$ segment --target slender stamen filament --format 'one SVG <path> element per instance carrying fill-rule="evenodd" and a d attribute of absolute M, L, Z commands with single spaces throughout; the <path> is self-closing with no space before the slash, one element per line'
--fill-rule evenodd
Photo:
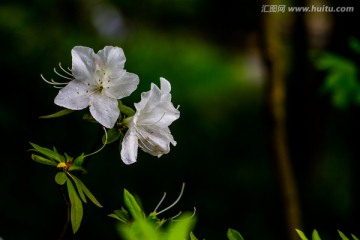
<path fill-rule="evenodd" d="M 153 212 L 156 212 L 157 210 L 158 209 L 165 198 L 166 196 L 166 192 L 164 192 L 163 196 L 160 201 L 156 207 Z"/>
<path fill-rule="evenodd" d="M 68 77 L 61 74 L 56 71 L 56 68 L 54 68 L 54 72 L 59 76 L 66 79 L 71 80 L 73 80 L 73 78 Z"/>
<path fill-rule="evenodd" d="M 174 219 L 180 216 L 182 212 L 181 212 L 170 219 L 172 219 L 172 221 L 181 221 L 190 219 L 195 216 L 196 212 L 196 207 L 194 207 L 194 211 L 193 211 L 192 215 L 185 219 L 180 219 L 178 220 Z"/>
<path fill-rule="evenodd" d="M 153 123 L 148 124 L 144 123 L 139 124 L 145 126 L 150 126 L 154 125 L 158 123 L 162 120 L 166 113 L 164 112 L 160 118 L 159 120 L 158 120 L 154 123 Z"/>
<path fill-rule="evenodd" d="M 52 78 L 51 81 L 48 80 L 44 78 L 42 74 L 40 74 L 41 78 L 47 83 L 54 86 L 54 87 L 62 85 L 67 85 L 68 83 L 69 82 L 65 83 L 63 83 L 55 82 Z"/>
<path fill-rule="evenodd" d="M 181 198 L 184 191 L 185 185 L 185 183 L 183 183 L 182 186 L 181 191 L 178 197 L 174 202 L 174 203 L 162 210 L 156 213 L 156 215 L 160 214 L 168 210 L 178 203 Z"/>
<path fill-rule="evenodd" d="M 68 68 L 68 70 L 64 69 L 61 65 L 61 63 L 59 63 L 59 66 L 61 70 L 70 76 L 73 76 L 71 72 L 71 69 Z"/>

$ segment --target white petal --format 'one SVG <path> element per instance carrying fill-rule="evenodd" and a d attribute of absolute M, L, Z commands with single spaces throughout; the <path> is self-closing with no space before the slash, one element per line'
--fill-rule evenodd
<path fill-rule="evenodd" d="M 123 69 L 126 59 L 124 54 L 123 49 L 122 49 L 118 47 L 107 46 L 103 49 L 99 51 L 98 51 L 97 55 L 99 56 L 102 66 L 111 71 L 118 71 Z"/>
<path fill-rule="evenodd" d="M 56 105 L 57 105 L 70 109 L 75 110 L 79 110 L 83 109 L 87 107 L 89 103 L 88 86 L 82 82 L 81 82 L 77 80 L 73 80 L 67 85 L 59 91 L 54 101 Z"/>
<path fill-rule="evenodd" d="M 159 157 L 164 154 L 168 153 L 170 150 L 170 142 L 177 144 L 176 143 L 171 134 L 169 129 L 167 128 L 160 128 L 152 126 L 148 127 L 141 128 L 143 127 L 141 127 L 137 128 L 139 138 L 139 145 L 143 151 L 144 151 L 154 156 L 158 156 Z"/>
<path fill-rule="evenodd" d="M 93 49 L 86 47 L 81 46 L 77 46 L 73 48 L 71 52 L 72 56 L 72 73 L 75 78 L 75 79 L 93 84 L 94 84 L 94 76 L 96 68 L 96 61 L 97 57 L 93 50 Z"/>
<path fill-rule="evenodd" d="M 136 162 L 137 157 L 138 145 L 138 139 L 136 136 L 135 132 L 134 132 L 129 129 L 125 135 L 124 140 L 123 138 L 121 153 L 121 158 L 125 164 L 131 164 L 135 162 Z"/>
<path fill-rule="evenodd" d="M 120 99 L 129 96 L 137 87 L 139 83 L 139 78 L 136 74 L 125 72 L 124 72 L 120 78 L 116 79 L 111 79 L 111 80 L 108 85 L 109 88 L 104 89 L 105 93 L 110 97 L 117 99 Z"/>
<path fill-rule="evenodd" d="M 99 123 L 108 128 L 112 128 L 116 122 L 118 118 L 120 112 L 118 107 L 118 103 L 116 99 L 110 98 L 106 96 L 103 94 L 97 93 L 95 93 L 91 95 L 90 103 L 89 104 L 90 108 L 90 112 L 94 119 L 98 121 Z"/>

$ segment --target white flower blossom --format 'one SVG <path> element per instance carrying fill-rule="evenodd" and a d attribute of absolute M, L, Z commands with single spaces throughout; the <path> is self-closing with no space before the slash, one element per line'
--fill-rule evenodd
<path fill-rule="evenodd" d="M 125 120 L 125 123 L 129 128 L 125 135 L 122 143 L 121 156 L 122 159 L 125 164 L 130 164 L 136 162 L 138 149 L 139 146 L 144 151 L 154 156 L 160 157 L 170 151 L 170 142 L 174 147 L 176 144 L 170 131 L 169 126 L 172 122 L 179 118 L 180 114 L 179 110 L 172 105 L 170 92 L 171 88 L 170 83 L 164 78 L 160 78 L 161 90 L 152 82 L 150 91 L 141 94 L 141 101 L 135 104 L 136 111 L 135 115 Z"/>
<path fill-rule="evenodd" d="M 80 46 L 76 46 L 71 50 L 72 58 L 72 67 L 70 75 L 72 79 L 65 87 L 60 90 L 54 101 L 57 105 L 74 110 L 80 110 L 89 107 L 90 112 L 94 119 L 107 128 L 112 128 L 116 122 L 120 113 L 117 100 L 128 96 L 136 89 L 139 82 L 139 77 L 135 74 L 124 71 L 125 57 L 123 50 L 118 47 L 107 46 L 96 54 L 91 48 Z"/>

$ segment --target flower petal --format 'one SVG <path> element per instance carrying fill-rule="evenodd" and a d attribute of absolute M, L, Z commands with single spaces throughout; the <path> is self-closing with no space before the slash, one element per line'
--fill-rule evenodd
<path fill-rule="evenodd" d="M 134 131 L 128 130 L 122 142 L 121 157 L 121 158 L 125 164 L 131 164 L 135 162 L 136 162 L 137 157 L 138 141 L 138 137 L 137 139 L 136 134 Z"/>
<path fill-rule="evenodd" d="M 57 95 L 54 100 L 55 104 L 69 109 L 75 110 L 79 110 L 83 109 L 87 107 L 89 103 L 88 86 L 82 82 L 77 80 L 72 80 L 71 82 L 59 91 Z"/>
<path fill-rule="evenodd" d="M 110 46 L 107 46 L 103 49 L 98 51 L 97 55 L 99 56 L 101 67 L 103 67 L 109 70 L 113 73 L 114 73 L 118 72 L 124 68 L 124 66 L 126 59 L 122 48 Z"/>
<path fill-rule="evenodd" d="M 120 110 L 119 112 L 118 103 L 116 99 L 110 98 L 103 94 L 97 93 L 93 93 L 91 97 L 89 105 L 89 109 L 91 114 L 99 123 L 108 128 L 112 128 L 116 122 L 119 116 Z"/>
<path fill-rule="evenodd" d="M 87 47 L 79 46 L 75 46 L 72 50 L 71 52 L 72 56 L 72 73 L 76 80 L 83 81 L 92 84 L 94 84 L 94 76 L 96 68 L 97 57 L 93 50 L 93 49 Z"/>
<path fill-rule="evenodd" d="M 129 96 L 137 87 L 139 83 L 139 78 L 136 74 L 125 72 L 125 69 L 124 71 L 120 78 L 116 79 L 111 79 L 111 80 L 108 85 L 109 88 L 104 89 L 105 93 L 110 97 L 117 99 L 121 99 L 121 98 Z"/>

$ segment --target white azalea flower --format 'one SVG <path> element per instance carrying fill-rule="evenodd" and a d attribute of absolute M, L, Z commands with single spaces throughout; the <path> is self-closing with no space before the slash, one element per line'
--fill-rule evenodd
<path fill-rule="evenodd" d="M 171 101 L 171 93 L 170 95 L 171 85 L 165 78 L 160 78 L 161 90 L 156 85 L 152 83 L 150 91 L 141 94 L 141 101 L 135 104 L 136 111 L 135 115 L 130 118 L 126 119 L 125 123 L 129 128 L 124 137 L 122 144 L 121 157 L 125 164 L 130 164 L 136 162 L 138 147 L 139 147 L 144 151 L 154 156 L 160 157 L 170 151 L 170 142 L 174 147 L 176 144 L 169 129 L 169 125 L 174 121 L 179 118 L 180 112 L 173 105 Z"/>
<path fill-rule="evenodd" d="M 120 113 L 117 100 L 128 96 L 136 89 L 139 82 L 139 77 L 135 74 L 124 71 L 125 56 L 123 50 L 118 47 L 107 46 L 96 54 L 91 48 L 80 46 L 76 46 L 71 50 L 72 58 L 72 67 L 70 75 L 72 79 L 65 87 L 61 89 L 55 99 L 55 104 L 73 110 L 80 110 L 89 106 L 90 112 L 94 119 L 107 128 L 112 128 L 116 122 Z"/>

